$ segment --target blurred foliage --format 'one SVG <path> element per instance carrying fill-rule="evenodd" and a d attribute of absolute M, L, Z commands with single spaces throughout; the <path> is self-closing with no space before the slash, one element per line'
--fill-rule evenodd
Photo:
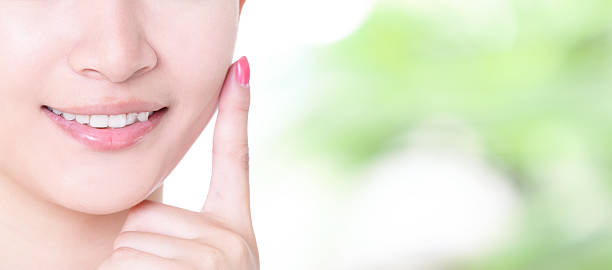
<path fill-rule="evenodd" d="M 381 2 L 358 31 L 343 41 L 311 51 L 316 67 L 314 88 L 322 96 L 298 130 L 311 152 L 335 156 L 339 163 L 357 169 L 393 147 L 391 143 L 421 120 L 433 115 L 452 115 L 469 123 L 480 134 L 488 159 L 511 173 L 524 199 L 527 211 L 523 224 L 505 245 L 483 258 L 457 263 L 452 269 L 612 269 L 612 220 L 608 219 L 612 210 L 612 171 L 609 165 L 612 160 L 612 75 L 612 35 L 611 29 L 612 0 L 585 0 L 533 1 L 525 0 L 481 1 L 433 1 L 385 2 Z"/>

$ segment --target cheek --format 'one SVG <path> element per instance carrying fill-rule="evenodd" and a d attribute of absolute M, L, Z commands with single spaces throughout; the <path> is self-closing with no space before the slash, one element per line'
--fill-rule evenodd
<path fill-rule="evenodd" d="M 162 68 L 164 76 L 175 83 L 170 86 L 182 110 L 190 110 L 192 116 L 198 109 L 203 110 L 203 105 L 208 103 L 210 98 L 216 97 L 232 59 L 235 43 L 237 28 L 237 21 L 228 10 L 225 14 L 221 12 L 201 14 L 197 16 L 188 16 L 179 21 L 175 21 L 171 23 L 156 25 L 158 31 L 151 34 L 155 39 L 161 61 L 166 60 Z M 173 33 L 177 29 L 181 29 L 180 33 Z"/>
<path fill-rule="evenodd" d="M 160 69 L 166 78 L 172 82 L 169 86 L 173 94 L 173 100 L 171 117 L 173 121 L 168 123 L 176 131 L 172 136 L 172 145 L 180 145 L 181 150 L 170 157 L 169 163 L 176 164 L 195 140 L 208 123 L 216 108 L 219 93 L 232 60 L 237 30 L 237 20 L 231 5 L 226 8 L 218 9 L 223 11 L 201 14 L 197 16 L 187 16 L 179 20 L 175 19 L 170 23 L 161 23 L 154 26 L 158 31 L 150 33 L 155 39 L 161 61 Z M 233 1 L 219 1 L 218 3 L 230 3 Z M 173 29 L 182 29 L 179 34 Z M 170 39 L 165 35 L 172 35 Z"/>
<path fill-rule="evenodd" d="M 56 61 L 66 54 L 60 53 L 62 42 L 54 42 L 53 31 L 54 25 L 44 23 L 44 15 L 39 8 L 34 8 L 25 4 L 22 6 L 8 3 L 12 1 L 0 1 L 0 36 L 2 40 L 0 44 L 0 108 L 0 114 L 4 116 L 0 128 L 0 157 L 0 181 L 15 180 L 19 184 L 38 194 L 42 186 L 54 183 L 57 175 L 61 175 L 60 169 L 67 167 L 57 163 L 56 156 L 61 149 L 49 135 L 48 131 L 43 133 L 45 120 L 39 110 L 40 102 L 45 96 L 45 83 L 50 78 L 61 61 Z M 44 184 L 37 184 L 35 179 L 40 179 Z M 30 18 L 40 18 L 35 20 Z"/>

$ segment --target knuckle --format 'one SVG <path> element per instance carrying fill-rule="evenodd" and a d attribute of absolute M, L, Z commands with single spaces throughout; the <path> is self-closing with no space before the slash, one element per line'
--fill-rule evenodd
<path fill-rule="evenodd" d="M 249 152 L 249 148 L 247 144 L 243 144 L 245 145 L 241 145 L 237 151 L 236 155 L 239 162 L 239 163 L 243 165 L 245 169 L 248 169 L 249 167 L 249 163 L 250 157 Z"/>
<path fill-rule="evenodd" d="M 217 156 L 221 156 L 238 162 L 243 165 L 248 170 L 250 160 L 249 147 L 248 143 L 237 143 L 239 144 L 229 145 L 224 149 L 220 149 L 213 146 L 213 155 Z"/>
<path fill-rule="evenodd" d="M 222 269 L 222 264 L 220 261 L 216 260 L 212 260 L 208 259 L 210 260 L 205 260 L 203 263 L 203 269 Z"/>
<path fill-rule="evenodd" d="M 138 256 L 139 252 L 137 250 L 127 247 L 120 247 L 116 249 L 115 249 L 111 255 L 110 260 L 115 262 L 120 261 L 126 261 Z"/>
<path fill-rule="evenodd" d="M 203 252 L 202 261 L 205 267 L 205 269 L 218 269 L 222 266 L 224 258 L 224 254 L 221 250 L 208 245 L 204 245 L 205 247 Z"/>
<path fill-rule="evenodd" d="M 138 235 L 138 233 L 137 232 L 129 231 L 126 231 L 122 232 L 115 238 L 114 245 L 115 246 L 123 244 L 127 244 L 133 242 Z"/>
<path fill-rule="evenodd" d="M 151 212 L 155 211 L 157 205 L 149 200 L 144 200 L 130 208 L 127 215 L 123 225 L 124 229 L 131 229 L 135 227 L 138 227 L 141 222 L 151 215 Z"/>
<path fill-rule="evenodd" d="M 249 112 L 250 104 L 250 93 L 247 92 L 249 91 L 244 91 L 248 93 L 244 93 L 239 96 L 237 96 L 235 101 L 226 103 L 222 102 L 218 105 L 220 110 L 225 111 L 235 111 L 241 113 L 247 113 Z"/>
<path fill-rule="evenodd" d="M 230 233 L 227 238 L 226 240 L 228 253 L 229 253 L 231 257 L 236 258 L 243 258 L 247 256 L 249 252 L 248 246 L 246 240 L 240 235 L 236 233 Z"/>
<path fill-rule="evenodd" d="M 250 102 L 246 98 L 240 102 L 237 102 L 233 107 L 233 109 L 239 112 L 244 113 L 248 113 L 250 108 Z"/>

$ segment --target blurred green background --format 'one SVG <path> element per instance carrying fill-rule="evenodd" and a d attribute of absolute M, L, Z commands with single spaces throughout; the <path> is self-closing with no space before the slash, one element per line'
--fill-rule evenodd
<path fill-rule="evenodd" d="M 362 27 L 351 36 L 335 44 L 313 51 L 321 68 L 316 76 L 322 84 L 315 87 L 328 96 L 299 127 L 299 135 L 314 153 L 334 154 L 339 162 L 353 166 L 360 166 L 393 146 L 388 143 L 404 130 L 409 130 L 418 119 L 442 112 L 460 117 L 474 126 L 484 139 L 487 158 L 510 169 L 516 186 L 527 206 L 528 216 L 516 238 L 500 248 L 495 254 L 465 263 L 449 264 L 448 269 L 612 269 L 612 233 L 608 217 L 611 212 L 612 184 L 609 165 L 612 160 L 612 125 L 611 65 L 612 45 L 611 27 L 612 1 L 520 1 L 507 1 L 505 7 L 512 16 L 512 27 L 503 18 L 495 17 L 477 22 L 474 31 L 451 10 L 440 8 L 437 14 L 428 16 L 382 3 L 378 5 Z M 573 235 L 567 223 L 581 223 L 582 211 L 597 211 L 606 222 L 584 235 Z M 594 177 L 606 190 L 579 191 L 559 191 L 559 185 L 577 185 Z M 581 171 L 565 179 L 555 179 L 558 170 L 565 170 L 569 166 L 578 166 Z M 603 192 L 605 199 L 593 208 L 589 207 L 591 192 L 598 194 Z"/>
<path fill-rule="evenodd" d="M 254 213 L 262 254 L 262 266 L 276 269 L 612 269 L 612 169 L 612 125 L 612 23 L 612 0 L 479 0 L 401 1 L 383 0 L 374 2 L 353 32 L 334 41 L 309 43 L 297 38 L 309 35 L 283 35 L 286 29 L 267 26 L 291 23 L 292 15 L 302 19 L 305 27 L 294 26 L 289 33 L 317 27 L 315 22 L 325 22 L 315 32 L 343 22 L 357 2 L 344 1 L 343 8 L 333 11 L 330 21 L 308 12 L 324 12 L 330 2 L 289 3 L 297 6 L 280 18 L 263 3 L 248 2 L 243 23 L 238 51 L 252 56 L 254 83 L 262 93 L 254 92 L 252 130 L 261 150 L 259 169 L 254 169 Z M 453 172 L 431 189 L 421 187 L 429 182 L 427 172 L 445 171 L 445 153 L 467 153 L 500 175 L 502 188 L 494 189 L 475 183 L 454 182 Z M 384 166 L 394 179 L 377 185 L 378 174 L 371 172 L 377 163 L 392 164 L 385 158 L 401 149 L 418 149 L 429 148 L 426 162 L 405 165 L 424 155 L 417 152 L 407 163 L 397 162 L 392 165 L 406 176 Z M 475 235 L 461 243 L 469 243 L 487 225 L 507 228 L 484 236 L 487 240 L 468 245 L 454 245 L 435 238 Z M 501 189 L 513 194 L 508 212 L 481 207 L 495 204 Z M 402 188 L 432 191 L 426 196 L 402 195 Z M 474 199 L 474 208 L 453 209 L 465 198 Z M 410 213 L 438 201 L 441 208 L 428 208 L 417 218 Z M 319 5 L 300 14 L 300 5 Z M 456 155 L 457 167 L 462 168 L 462 155 Z M 411 173 L 425 165 L 434 169 Z M 450 218 L 431 219 L 430 214 Z M 356 226 L 370 220 L 373 225 Z M 293 43 L 277 43 L 292 39 Z M 269 55 L 260 51 L 267 47 Z"/>

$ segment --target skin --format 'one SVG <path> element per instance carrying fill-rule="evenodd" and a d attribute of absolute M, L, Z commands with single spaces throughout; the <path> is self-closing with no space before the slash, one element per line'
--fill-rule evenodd
<path fill-rule="evenodd" d="M 0 139 L 0 226 L 0 264 L 9 269 L 259 269 L 259 257 L 251 221 L 249 196 L 247 121 L 251 87 L 238 83 L 237 64 L 230 65 L 243 1 L 90 0 L 86 1 L 54 0 L 0 0 L 0 92 L 0 111 L 4 116 Z M 112 152 L 94 151 L 61 132 L 40 110 L 40 106 L 65 107 L 122 101 L 136 99 L 159 103 L 169 108 L 160 125 L 132 148 Z M 205 204 L 199 213 L 161 204 L 162 183 L 206 126 L 217 108 L 219 110 L 214 133 L 212 178 Z"/>

